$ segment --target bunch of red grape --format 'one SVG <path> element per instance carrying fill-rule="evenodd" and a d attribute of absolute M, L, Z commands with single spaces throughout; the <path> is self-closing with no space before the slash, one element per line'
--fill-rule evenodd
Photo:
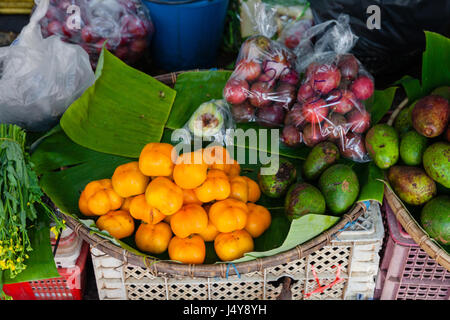
<path fill-rule="evenodd" d="M 327 140 L 335 142 L 339 146 L 343 156 L 355 160 L 362 160 L 366 154 L 364 145 L 363 134 L 370 128 L 370 113 L 366 111 L 363 101 L 369 99 L 374 93 L 374 83 L 372 78 L 361 66 L 357 59 L 351 54 L 344 54 L 337 57 L 333 63 L 321 63 L 313 62 L 307 68 L 302 82 L 297 92 L 297 101 L 287 113 L 282 134 L 282 140 L 286 145 L 295 146 L 303 143 L 311 147 L 322 141 Z"/>
<path fill-rule="evenodd" d="M 132 0 L 50 0 L 50 4 L 46 15 L 40 22 L 43 37 L 58 35 L 64 41 L 82 46 L 89 55 L 91 64 L 95 68 L 104 43 L 106 48 L 126 63 L 131 64 L 138 60 L 149 45 L 154 29 L 148 10 L 140 1 Z M 76 6 L 77 10 L 73 11 L 70 6 Z"/>
<path fill-rule="evenodd" d="M 283 124 L 286 111 L 291 107 L 295 100 L 299 75 L 294 68 L 295 56 L 282 45 L 263 36 L 259 35 L 247 39 L 241 47 L 235 69 L 226 84 L 223 91 L 224 98 L 231 106 L 231 111 L 236 122 L 245 122 L 256 121 L 267 127 L 277 127 Z"/>

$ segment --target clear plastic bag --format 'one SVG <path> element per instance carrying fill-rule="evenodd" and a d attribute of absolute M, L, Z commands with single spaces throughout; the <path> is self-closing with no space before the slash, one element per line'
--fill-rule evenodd
<path fill-rule="evenodd" d="M 172 140 L 174 142 L 178 142 L 182 141 L 185 144 L 190 144 L 196 140 L 202 142 L 214 142 L 220 145 L 227 145 L 234 133 L 229 131 L 235 128 L 235 123 L 228 105 L 224 100 L 220 100 L 212 99 L 201 104 L 193 113 L 182 129 L 178 131 L 173 135 Z"/>
<path fill-rule="evenodd" d="M 138 60 L 149 46 L 154 29 L 148 10 L 140 0 L 51 0 L 47 13 L 40 21 L 43 36 L 59 35 L 63 41 L 81 45 L 89 55 L 93 68 L 95 68 L 103 45 L 106 40 L 106 48 L 126 63 L 131 64 Z"/>
<path fill-rule="evenodd" d="M 302 42 L 302 41 L 307 35 L 307 30 L 313 26 L 313 20 L 309 19 L 305 19 L 301 20 L 296 20 L 288 24 L 283 28 L 279 37 L 279 41 L 285 45 L 288 49 L 294 50 L 302 43 L 302 45 L 307 45 L 307 49 L 312 49 L 310 42 Z"/>
<path fill-rule="evenodd" d="M 253 17 L 255 17 L 255 9 L 261 9 L 255 6 L 255 3 L 260 3 L 266 11 L 271 13 L 272 17 L 272 26 L 276 27 L 276 36 L 279 36 L 286 27 L 295 21 L 300 19 L 313 21 L 312 12 L 308 1 L 304 0 L 269 0 L 271 1 L 252 0 L 240 1 L 240 11 L 239 18 L 241 22 L 241 34 L 243 38 L 246 38 L 260 33 L 258 29 L 259 27 L 259 21 Z"/>
<path fill-rule="evenodd" d="M 44 16 L 48 6 L 48 0 L 41 0 L 30 19 L 29 24 L 23 28 L 16 40 L 8 47 L 0 48 L 0 115 L 0 122 L 16 124 L 30 131 L 44 131 L 49 129 L 57 123 L 60 117 L 70 105 L 74 101 L 90 86 L 94 83 L 95 77 L 91 67 L 87 53 L 79 46 L 63 42 L 56 36 L 43 39 L 38 21 Z"/>
<path fill-rule="evenodd" d="M 283 124 L 285 112 L 294 103 L 299 76 L 295 64 L 296 58 L 294 54 L 282 44 L 270 39 L 276 31 L 276 27 L 272 21 L 274 12 L 266 11 L 262 3 L 256 3 L 254 19 L 258 21 L 259 34 L 249 37 L 241 46 L 236 62 L 235 68 L 223 90 L 224 99 L 229 103 L 234 120 L 239 123 L 256 121 L 267 127 L 277 127 Z"/>
<path fill-rule="evenodd" d="M 335 142 L 339 147 L 343 156 L 358 162 L 365 162 L 370 160 L 364 146 L 364 133 L 370 128 L 370 114 L 364 106 L 364 101 L 370 98 L 374 91 L 374 79 L 364 68 L 362 64 L 349 52 L 358 38 L 350 30 L 348 22 L 348 16 L 342 15 L 336 20 L 326 22 L 327 28 L 315 42 L 313 49 L 309 55 L 299 57 L 298 65 L 299 69 L 304 75 L 297 93 L 297 101 L 287 113 L 284 125 L 296 128 L 301 134 L 301 139 L 304 144 L 311 147 L 322 141 L 327 140 Z M 282 139 L 287 144 L 293 140 L 290 135 L 294 135 L 293 130 L 282 134 Z M 323 28 L 318 25 L 314 27 Z"/>

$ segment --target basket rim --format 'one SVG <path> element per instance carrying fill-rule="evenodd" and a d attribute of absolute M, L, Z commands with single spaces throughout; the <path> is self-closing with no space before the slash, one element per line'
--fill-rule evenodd
<path fill-rule="evenodd" d="M 450 271 L 450 255 L 437 244 L 422 228 L 417 221 L 406 208 L 402 201 L 398 197 L 386 184 L 385 186 L 385 199 L 394 214 L 396 218 L 405 230 L 422 250 L 423 250 L 440 265 L 449 271 Z"/>
<path fill-rule="evenodd" d="M 210 264 L 182 264 L 177 262 L 161 260 L 155 258 L 144 254 L 138 255 L 118 246 L 109 240 L 91 232 L 89 228 L 73 217 L 64 213 L 57 209 L 58 213 L 62 215 L 65 220 L 67 225 L 79 236 L 93 247 L 121 261 L 125 264 L 129 264 L 148 269 L 150 273 L 157 275 L 166 274 L 204 278 L 220 277 L 224 278 L 230 275 L 238 275 L 258 271 L 300 259 L 330 244 L 334 238 L 344 230 L 347 225 L 358 219 L 361 215 L 367 211 L 367 206 L 362 202 L 356 202 L 347 213 L 343 214 L 340 220 L 332 227 L 306 242 L 291 249 L 271 256 L 256 259 L 244 262 L 234 263 L 232 269 L 229 262 Z M 179 74 L 187 72 L 192 72 L 209 71 L 204 69 L 191 69 L 193 70 L 179 71 L 160 75 L 153 77 L 167 85 L 174 85 Z M 224 69 L 216 69 L 214 70 L 224 71 Z"/>
<path fill-rule="evenodd" d="M 385 190 L 384 194 L 386 202 L 390 207 L 395 216 L 404 229 L 419 246 L 422 249 L 433 259 L 444 268 L 450 271 L 450 254 L 441 248 L 423 229 L 417 221 L 406 208 L 404 204 L 385 182 Z M 392 126 L 396 117 L 403 108 L 408 105 L 409 100 L 406 97 L 395 109 L 388 120 L 387 124 Z"/>
<path fill-rule="evenodd" d="M 224 278 L 233 275 L 245 274 L 276 266 L 303 258 L 316 251 L 326 246 L 331 244 L 332 240 L 337 236 L 350 224 L 367 211 L 366 205 L 362 202 L 356 202 L 350 211 L 344 214 L 340 220 L 332 227 L 306 242 L 286 251 L 270 256 L 237 263 L 222 262 L 211 264 L 184 264 L 172 261 L 160 260 L 144 254 L 139 255 L 129 251 L 115 244 L 108 239 L 91 232 L 90 228 L 85 225 L 70 215 L 68 215 L 58 209 L 58 213 L 62 215 L 68 227 L 72 229 L 77 235 L 87 242 L 94 248 L 102 252 L 127 264 L 148 269 L 150 273 L 156 276 L 164 274 L 205 278 L 219 277 Z"/>

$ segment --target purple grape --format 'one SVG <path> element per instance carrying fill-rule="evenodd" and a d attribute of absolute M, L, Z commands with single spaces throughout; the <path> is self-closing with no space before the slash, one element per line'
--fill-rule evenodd
<path fill-rule="evenodd" d="M 258 123 L 263 126 L 268 127 L 278 127 L 282 125 L 284 120 L 285 114 L 286 112 L 284 107 L 276 104 L 272 104 L 272 105 L 258 109 L 256 114 L 257 120 Z"/>

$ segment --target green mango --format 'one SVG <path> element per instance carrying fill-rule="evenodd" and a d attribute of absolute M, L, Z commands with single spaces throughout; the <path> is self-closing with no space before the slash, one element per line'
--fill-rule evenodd
<path fill-rule="evenodd" d="M 305 179 L 310 180 L 314 180 L 318 178 L 325 170 L 337 161 L 340 157 L 340 153 L 338 147 L 334 143 L 327 141 L 318 144 L 312 148 L 303 164 L 303 171 Z"/>
<path fill-rule="evenodd" d="M 424 97 L 417 102 L 412 112 L 412 123 L 415 130 L 419 133 L 429 138 L 437 137 L 443 133 L 444 133 L 447 128 L 450 117 L 450 108 L 448 100 L 438 95 L 430 95 Z"/>
<path fill-rule="evenodd" d="M 394 128 L 398 133 L 401 136 L 405 133 L 413 129 L 412 120 L 412 111 L 417 101 L 416 101 L 407 107 L 402 109 L 398 114 L 395 119 L 393 124 Z"/>
<path fill-rule="evenodd" d="M 421 212 L 420 219 L 420 224 L 429 235 L 438 242 L 444 245 L 450 245 L 450 196 L 445 195 L 441 195 L 434 198 L 427 202 L 423 208 Z"/>
<path fill-rule="evenodd" d="M 401 137 L 405 133 L 413 129 L 412 120 L 412 111 L 414 107 L 418 100 L 416 100 L 408 106 L 402 109 L 398 114 L 395 119 L 393 124 L 394 128 L 399 134 Z M 442 86 L 444 87 L 439 87 L 432 91 L 430 95 L 439 95 L 443 97 L 448 100 L 450 100 L 450 86 Z"/>
<path fill-rule="evenodd" d="M 450 188 L 450 143 L 442 141 L 440 142 L 436 142 L 429 146 L 425 151 L 423 155 L 423 166 L 427 174 L 435 181 L 441 184 L 446 188 Z"/>
<path fill-rule="evenodd" d="M 324 197 L 317 187 L 305 182 L 298 182 L 290 187 L 287 193 L 285 200 L 285 212 L 289 220 L 296 219 L 307 214 L 324 214 L 326 210 L 326 203 Z"/>
<path fill-rule="evenodd" d="M 448 100 L 450 100 L 450 86 L 444 86 L 434 89 L 431 93 L 431 95 L 439 95 L 443 97 Z"/>
<path fill-rule="evenodd" d="M 262 193 L 271 198 L 278 198 L 282 196 L 286 193 L 288 189 L 297 178 L 297 171 L 296 167 L 293 163 L 288 160 L 284 158 L 279 158 L 279 164 L 278 171 L 273 174 L 266 175 L 261 174 L 261 169 L 258 173 L 258 182 Z"/>
<path fill-rule="evenodd" d="M 343 164 L 335 164 L 325 170 L 320 177 L 318 183 L 319 188 L 324 196 L 327 206 L 332 213 L 336 215 L 343 214 L 353 205 L 357 198 L 360 190 L 360 186 L 358 178 L 356 174 L 350 166 Z"/>
<path fill-rule="evenodd" d="M 436 184 L 421 168 L 412 166 L 392 166 L 388 172 L 388 180 L 397 196 L 403 201 L 412 205 L 420 205 L 428 201 L 436 195 L 437 191 Z"/>
<path fill-rule="evenodd" d="M 369 155 L 377 166 L 382 169 L 386 169 L 396 164 L 399 158 L 399 139 L 398 134 L 393 127 L 386 124 L 378 124 L 369 129 L 366 135 L 365 139 L 365 143 L 366 149 Z"/>
<path fill-rule="evenodd" d="M 428 144 L 428 139 L 417 132 L 413 130 L 409 131 L 402 136 L 400 143 L 400 157 L 405 164 L 412 166 L 421 165 L 422 161 L 423 154 Z"/>

